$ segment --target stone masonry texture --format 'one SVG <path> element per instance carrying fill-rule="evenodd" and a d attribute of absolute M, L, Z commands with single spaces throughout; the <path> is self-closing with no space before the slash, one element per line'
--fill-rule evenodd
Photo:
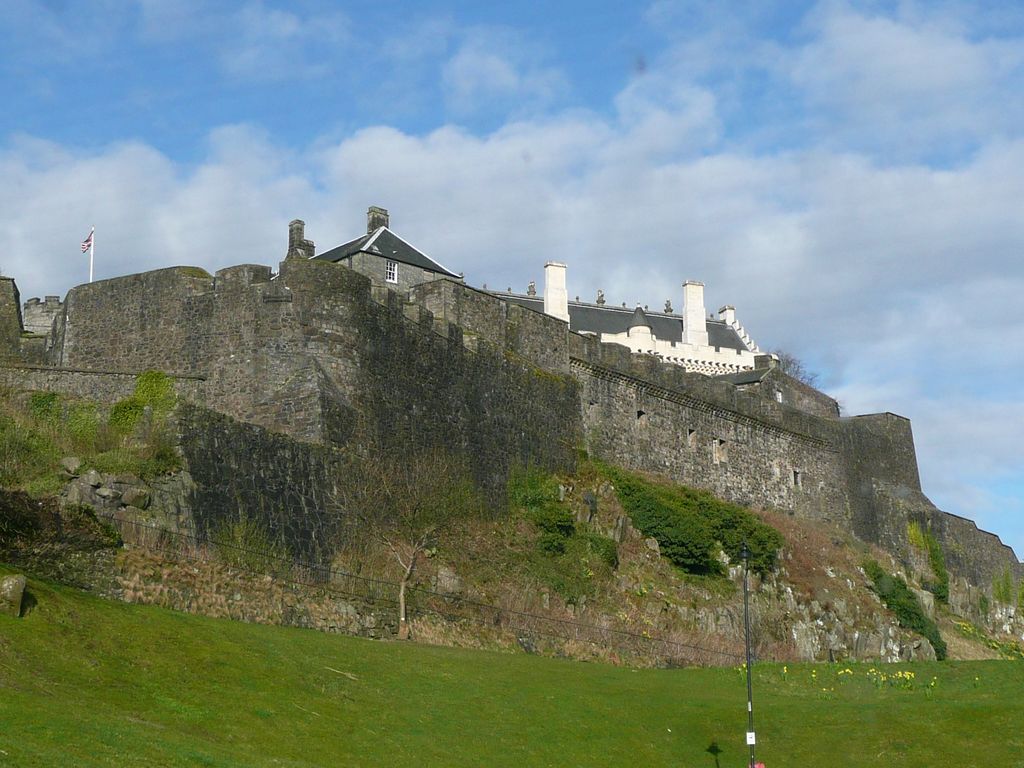
<path fill-rule="evenodd" d="M 840 419 L 832 399 L 773 370 L 758 387 L 741 388 L 569 331 L 565 323 L 446 278 L 392 290 L 344 265 L 290 257 L 275 276 L 268 266 L 240 265 L 209 274 L 198 268 L 176 267 L 79 286 L 70 291 L 54 317 L 51 334 L 26 340 L 14 281 L 0 279 L 0 385 L 18 389 L 46 389 L 110 402 L 130 394 L 135 375 L 150 368 L 168 372 L 186 405 L 180 419 L 184 455 L 197 484 L 197 530 L 209 532 L 243 516 L 256 517 L 297 555 L 322 557 L 343 521 L 327 515 L 346 456 L 380 449 L 399 456 L 439 447 L 465 457 L 478 483 L 497 505 L 512 466 L 529 463 L 554 471 L 572 471 L 579 448 L 610 462 L 706 489 L 736 502 L 777 508 L 800 516 L 833 523 L 897 553 L 907 550 L 907 523 L 913 520 L 933 531 L 945 548 L 950 571 L 985 589 L 1005 567 L 1024 575 L 1011 549 L 967 520 L 938 510 L 922 494 L 910 421 L 889 413 Z"/>

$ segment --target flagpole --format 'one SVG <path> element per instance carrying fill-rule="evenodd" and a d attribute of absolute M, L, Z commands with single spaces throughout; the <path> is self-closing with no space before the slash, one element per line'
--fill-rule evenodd
<path fill-rule="evenodd" d="M 94 232 L 96 228 L 92 226 L 90 236 L 90 252 L 89 275 L 89 283 L 93 283 L 94 248 L 95 242 Z"/>

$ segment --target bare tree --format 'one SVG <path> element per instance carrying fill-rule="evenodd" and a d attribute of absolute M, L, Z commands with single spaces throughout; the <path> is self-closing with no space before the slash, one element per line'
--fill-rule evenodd
<path fill-rule="evenodd" d="M 401 570 L 399 590 L 399 639 L 408 639 L 407 592 L 421 557 L 461 520 L 478 515 L 482 507 L 481 498 L 463 462 L 442 449 L 433 449 L 408 456 L 387 454 L 361 459 L 341 484 L 339 494 L 342 505 L 360 523 L 363 535 L 368 535 L 382 545 Z"/>
<path fill-rule="evenodd" d="M 779 361 L 779 368 L 787 375 L 812 387 L 816 387 L 819 378 L 817 373 L 810 370 L 801 359 L 791 353 L 784 350 L 775 350 L 771 353 L 778 357 Z"/>

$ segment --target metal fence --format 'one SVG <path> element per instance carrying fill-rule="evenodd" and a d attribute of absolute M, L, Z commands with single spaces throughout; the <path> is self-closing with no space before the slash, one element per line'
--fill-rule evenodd
<path fill-rule="evenodd" d="M 409 618 L 435 616 L 450 622 L 472 622 L 512 633 L 523 648 L 530 649 L 546 640 L 556 644 L 572 641 L 674 665 L 727 664 L 742 661 L 744 654 L 664 636 L 564 618 L 559 618 L 471 599 L 409 584 L 406 590 Z M 397 611 L 399 583 L 352 573 L 322 564 L 307 562 L 282 555 L 279 549 L 244 546 L 236 542 L 203 540 L 191 533 L 170 530 L 136 521 L 105 517 L 115 527 L 126 544 L 158 553 L 169 560 L 223 564 L 248 575 L 269 576 L 283 584 L 320 590 L 374 607 L 387 606 Z"/>

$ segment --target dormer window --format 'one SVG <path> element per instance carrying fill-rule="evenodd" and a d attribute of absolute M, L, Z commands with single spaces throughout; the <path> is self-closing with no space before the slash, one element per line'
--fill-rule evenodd
<path fill-rule="evenodd" d="M 386 261 L 385 274 L 385 281 L 389 283 L 398 283 L 398 263 L 394 261 L 389 260 Z"/>

